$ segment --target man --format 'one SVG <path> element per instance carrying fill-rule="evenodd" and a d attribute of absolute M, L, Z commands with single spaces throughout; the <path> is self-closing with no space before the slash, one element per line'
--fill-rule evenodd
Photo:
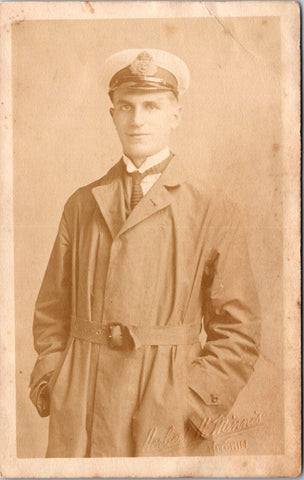
<path fill-rule="evenodd" d="M 103 69 L 113 106 L 110 110 L 123 150 L 122 159 L 101 179 L 76 191 L 66 203 L 55 243 L 36 304 L 34 323 L 35 347 L 39 355 L 31 377 L 31 398 L 42 416 L 50 415 L 48 457 L 70 457 L 199 455 L 212 453 L 211 421 L 227 413 L 251 374 L 258 355 L 259 327 L 258 305 L 238 210 L 191 176 L 191 158 L 187 159 L 188 165 L 169 150 L 171 131 L 177 127 L 181 117 L 180 96 L 188 86 L 189 72 L 183 61 L 170 53 L 151 49 L 122 51 L 109 58 Z M 207 338 L 204 346 L 199 339 L 202 317 Z"/>

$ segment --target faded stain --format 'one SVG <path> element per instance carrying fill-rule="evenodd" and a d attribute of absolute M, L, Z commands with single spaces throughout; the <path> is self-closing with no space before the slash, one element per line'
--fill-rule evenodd
<path fill-rule="evenodd" d="M 19 19 L 14 21 L 13 20 L 12 25 L 16 26 L 19 25 L 25 21 L 25 19 Z"/>
<path fill-rule="evenodd" d="M 272 146 L 272 151 L 276 153 L 277 152 L 279 151 L 280 147 L 281 146 L 277 143 L 274 143 Z"/>
<path fill-rule="evenodd" d="M 92 15 L 93 13 L 94 15 L 95 11 L 93 7 L 89 1 L 86 1 L 84 2 L 87 7 Z"/>
<path fill-rule="evenodd" d="M 18 25 L 24 22 L 25 20 L 24 12 L 22 9 L 21 13 L 23 14 L 20 18 L 19 14 L 17 14 L 14 16 L 9 17 L 10 21 L 11 19 L 11 24 L 14 25 Z"/>
<path fill-rule="evenodd" d="M 173 24 L 168 23 L 164 26 L 166 34 L 171 35 L 175 34 L 177 31 L 177 26 Z"/>

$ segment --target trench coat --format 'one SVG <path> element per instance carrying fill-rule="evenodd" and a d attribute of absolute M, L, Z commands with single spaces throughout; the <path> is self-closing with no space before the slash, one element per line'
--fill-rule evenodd
<path fill-rule="evenodd" d="M 195 179 L 176 155 L 160 177 L 126 219 L 122 178 L 123 164 L 122 159 L 101 179 L 76 191 L 65 204 L 57 236 L 36 303 L 33 330 L 35 347 L 38 357 L 31 376 L 31 397 L 38 409 L 40 386 L 45 378 L 50 406 L 42 415 L 50 414 L 47 457 L 91 457 L 197 455 L 212 455 L 212 440 L 201 425 L 227 414 L 252 373 L 259 349 L 260 319 L 258 301 L 239 212 L 235 206 Z M 97 341 L 96 325 L 106 329 L 113 322 L 122 324 L 132 338 L 125 348 L 111 348 L 110 343 Z M 199 333 L 203 325 L 206 341 Z M 94 326 L 94 337 L 90 336 L 90 326 Z"/>

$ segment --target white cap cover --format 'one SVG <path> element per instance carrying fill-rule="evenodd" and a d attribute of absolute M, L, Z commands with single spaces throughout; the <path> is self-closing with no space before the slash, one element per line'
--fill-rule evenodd
<path fill-rule="evenodd" d="M 190 75 L 187 65 L 178 57 L 166 51 L 155 49 L 145 48 L 143 49 L 131 49 L 120 51 L 109 57 L 104 63 L 102 75 L 104 86 L 108 89 L 110 93 L 120 88 L 127 88 L 145 90 L 170 90 L 178 95 L 182 95 L 189 86 Z"/>

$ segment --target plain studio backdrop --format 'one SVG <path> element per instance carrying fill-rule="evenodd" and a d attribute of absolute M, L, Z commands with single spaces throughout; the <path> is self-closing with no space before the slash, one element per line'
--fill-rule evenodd
<path fill-rule="evenodd" d="M 193 169 L 201 180 L 207 177 L 226 192 L 243 210 L 253 272 L 255 277 L 262 309 L 262 338 L 261 355 L 254 374 L 234 405 L 232 412 L 239 419 L 261 415 L 261 425 L 231 438 L 245 441 L 236 450 L 225 451 L 224 438 L 217 453 L 242 454 L 283 454 L 283 355 L 282 202 L 281 125 L 281 94 L 280 25 L 278 16 L 238 18 L 194 18 L 26 21 L 14 24 L 13 31 L 14 180 L 16 347 L 17 439 L 18 457 L 43 457 L 46 451 L 48 420 L 40 418 L 28 396 L 29 377 L 36 358 L 32 337 L 32 322 L 34 305 L 56 234 L 64 203 L 77 188 L 99 178 L 120 158 L 121 148 L 109 114 L 109 99 L 101 84 L 103 62 L 111 54 L 126 48 L 147 47 L 167 50 L 179 56 L 188 64 L 191 74 L 190 87 L 183 100 L 183 120 L 173 137 L 172 149 L 180 155 L 189 169 Z"/>

